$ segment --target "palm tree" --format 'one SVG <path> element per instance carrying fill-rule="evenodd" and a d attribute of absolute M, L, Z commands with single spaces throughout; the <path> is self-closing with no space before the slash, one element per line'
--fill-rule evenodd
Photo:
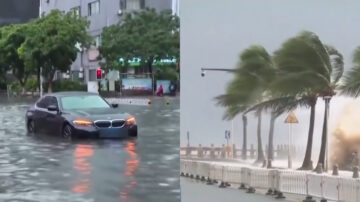
<path fill-rule="evenodd" d="M 345 76 L 344 75 L 343 83 L 340 88 L 341 88 L 341 94 L 357 98 L 360 94 L 360 47 L 359 47 L 355 50 L 353 60 L 354 65 L 351 69 L 351 70 L 347 72 Z"/>
<path fill-rule="evenodd" d="M 292 96 L 301 98 L 311 110 L 307 146 L 303 163 L 300 169 L 312 169 L 312 160 L 311 162 L 313 136 L 315 116 L 315 107 L 318 97 L 330 98 L 335 94 L 335 90 L 342 75 L 343 71 L 343 59 L 341 54 L 334 48 L 323 44 L 317 35 L 311 32 L 305 31 L 286 41 L 279 50 L 274 53 L 274 62 L 278 70 L 277 77 L 271 87 L 276 96 Z M 328 106 L 328 101 L 326 104 L 321 147 L 319 161 L 324 167 L 324 162 L 326 142 L 326 135 L 327 131 L 325 126 L 327 122 Z"/>
<path fill-rule="evenodd" d="M 275 73 L 271 57 L 262 46 L 250 46 L 249 48 L 243 51 L 240 55 L 240 60 L 237 66 L 234 79 L 229 84 L 226 91 L 226 94 L 216 97 L 218 104 L 227 108 L 224 117 L 226 120 L 233 119 L 237 114 L 243 113 L 244 134 L 244 141 L 246 141 L 246 127 L 247 121 L 246 114 L 251 111 L 247 109 L 255 103 L 260 103 L 267 88 Z M 261 133 L 261 111 L 255 111 L 258 118 L 258 128 L 257 132 L 258 148 L 258 152 L 257 162 L 265 160 L 262 148 Z M 246 149 L 246 142 L 243 146 L 243 153 Z"/>

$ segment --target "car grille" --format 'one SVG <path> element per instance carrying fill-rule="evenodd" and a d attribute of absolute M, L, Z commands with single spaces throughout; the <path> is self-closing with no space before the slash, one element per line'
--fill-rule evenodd
<path fill-rule="evenodd" d="M 94 123 L 97 127 L 102 128 L 107 128 L 111 127 L 111 122 L 109 121 L 95 121 Z"/>
<path fill-rule="evenodd" d="M 98 121 L 94 121 L 95 126 L 99 128 L 109 128 L 113 127 L 118 128 L 122 128 L 125 124 L 125 120 L 96 120 Z"/>
<path fill-rule="evenodd" d="M 112 127 L 123 127 L 125 124 L 125 120 L 113 120 L 112 123 Z"/>

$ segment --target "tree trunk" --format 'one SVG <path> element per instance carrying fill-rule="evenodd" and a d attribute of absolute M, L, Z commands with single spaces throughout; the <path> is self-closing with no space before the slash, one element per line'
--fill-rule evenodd
<path fill-rule="evenodd" d="M 154 59 L 149 59 L 148 64 L 148 70 L 151 75 L 153 72 L 152 66 L 153 60 Z"/>
<path fill-rule="evenodd" d="M 37 83 L 39 91 L 40 93 L 41 88 L 40 84 L 41 86 L 40 79 L 40 67 L 38 67 L 37 70 Z"/>
<path fill-rule="evenodd" d="M 271 113 L 270 125 L 268 145 L 268 160 L 273 160 L 273 145 L 274 129 L 276 117 L 274 113 Z"/>
<path fill-rule="evenodd" d="M 48 93 L 52 93 L 53 84 L 53 80 L 55 72 L 56 71 L 52 71 L 49 73 L 48 86 Z"/>
<path fill-rule="evenodd" d="M 242 152 L 242 159 L 245 160 L 247 159 L 247 118 L 244 114 L 242 117 L 243 123 L 243 137 Z"/>
<path fill-rule="evenodd" d="M 257 142 L 258 140 L 257 148 L 258 146 L 257 151 L 257 160 L 254 162 L 259 163 L 264 162 L 265 158 L 262 146 L 261 133 L 261 113 L 260 111 L 257 115 L 258 117 L 257 134 Z"/>
<path fill-rule="evenodd" d="M 327 129 L 328 123 L 329 105 L 330 99 L 325 99 L 325 106 L 324 119 L 322 133 L 321 145 L 319 157 L 318 162 L 318 166 L 321 162 L 322 166 L 322 167 L 325 171 L 325 168 L 327 168 L 325 165 L 326 162 L 325 161 L 326 152 L 327 142 Z"/>
<path fill-rule="evenodd" d="M 315 115 L 315 111 L 316 99 L 314 100 L 312 100 L 310 104 L 311 111 L 310 116 L 310 123 L 309 127 L 307 144 L 306 151 L 303 163 L 301 167 L 298 169 L 303 170 L 312 170 L 313 168 L 312 159 L 311 161 L 312 151 L 313 135 L 314 129 Z"/>

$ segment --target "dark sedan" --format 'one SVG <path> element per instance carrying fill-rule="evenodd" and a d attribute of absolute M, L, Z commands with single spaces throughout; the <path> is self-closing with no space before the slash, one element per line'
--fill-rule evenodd
<path fill-rule="evenodd" d="M 96 93 L 80 92 L 61 92 L 57 93 L 48 94 L 42 97 L 32 106 L 28 110 L 26 114 L 26 126 L 29 133 L 44 133 L 58 135 L 68 139 L 79 137 L 91 137 L 110 138 L 133 137 L 137 137 L 137 127 L 135 117 L 128 114 L 119 112 L 117 104 L 110 104 Z"/>

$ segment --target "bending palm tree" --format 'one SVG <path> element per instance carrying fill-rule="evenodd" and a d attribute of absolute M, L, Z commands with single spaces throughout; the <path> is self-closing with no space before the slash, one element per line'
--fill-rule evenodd
<path fill-rule="evenodd" d="M 272 89 L 276 96 L 289 96 L 300 97 L 306 100 L 306 105 L 311 108 L 310 121 L 307 145 L 304 161 L 300 169 L 312 169 L 312 160 L 311 162 L 313 136 L 315 116 L 315 106 L 318 97 L 330 97 L 334 95 L 337 84 L 341 77 L 343 72 L 343 60 L 341 55 L 335 48 L 324 45 L 314 33 L 305 31 L 294 37 L 286 41 L 279 50 L 274 53 L 274 60 L 278 71 L 277 78 L 272 85 Z M 324 126 L 323 128 L 322 143 L 319 159 L 319 163 L 324 164 L 326 141 L 326 128 L 328 109 L 328 102 L 325 109 Z"/>
<path fill-rule="evenodd" d="M 219 105 L 227 107 L 224 119 L 231 119 L 240 113 L 245 112 L 249 107 L 255 103 L 259 103 L 263 98 L 264 93 L 266 90 L 268 85 L 274 76 L 274 69 L 271 58 L 271 57 L 262 46 L 252 46 L 242 52 L 240 56 L 240 62 L 239 62 L 235 72 L 235 78 L 230 83 L 227 88 L 226 94 L 216 97 Z M 261 117 L 258 111 L 258 139 L 258 154 L 257 161 L 264 161 L 264 155 L 262 149 L 261 135 L 260 131 Z M 243 114 L 244 132 L 244 140 L 246 140 L 246 113 Z M 247 149 L 243 148 L 243 153 Z"/>
<path fill-rule="evenodd" d="M 352 68 L 344 77 L 343 83 L 341 87 L 341 94 L 357 98 L 360 94 L 360 47 L 358 47 L 355 51 L 353 59 L 354 66 Z"/>

